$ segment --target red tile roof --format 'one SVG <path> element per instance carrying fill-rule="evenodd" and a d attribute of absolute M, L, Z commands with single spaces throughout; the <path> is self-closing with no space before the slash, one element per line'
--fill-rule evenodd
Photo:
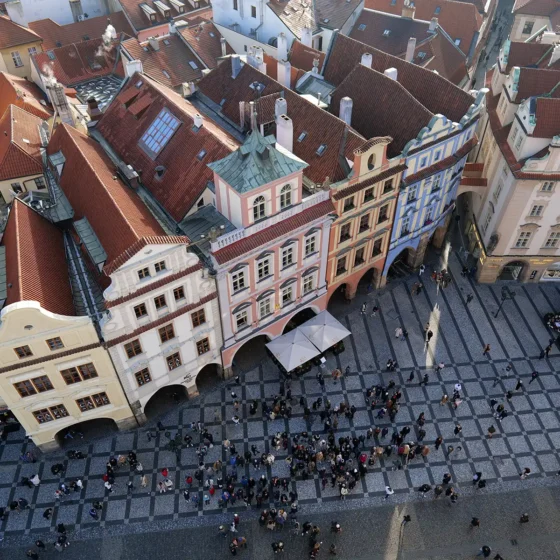
<path fill-rule="evenodd" d="M 65 315 L 75 315 L 66 259 L 62 232 L 55 226 L 18 199 L 15 199 L 11 208 L 2 242 L 6 249 L 6 259 L 7 305 L 21 301 L 38 301 L 43 308 L 53 313 Z"/>
<path fill-rule="evenodd" d="M 104 44 L 102 39 L 98 38 L 65 46 L 31 56 L 39 72 L 44 74 L 44 66 L 50 66 L 56 79 L 65 86 L 71 86 L 93 78 L 109 75 L 114 73 L 123 77 L 122 64 L 118 55 L 116 42 L 108 49 L 103 48 Z"/>
<path fill-rule="evenodd" d="M 302 159 L 309 165 L 304 172 L 305 176 L 315 183 L 322 184 L 327 176 L 334 182 L 344 179 L 349 171 L 342 157 L 353 160 L 353 151 L 364 143 L 365 139 L 338 118 L 328 113 L 249 65 L 245 64 L 236 78 L 232 78 L 230 60 L 220 65 L 201 80 L 198 85 L 203 94 L 221 106 L 222 114 L 232 122 L 238 124 L 240 117 L 239 101 L 253 101 L 258 99 L 258 94 L 249 86 L 255 81 L 264 85 L 263 96 L 281 92 L 287 103 L 287 113 L 293 122 L 294 137 L 293 150 L 295 155 Z M 316 153 L 321 144 L 328 146 L 321 156 Z M 297 140 L 305 131 L 305 139 Z"/>
<path fill-rule="evenodd" d="M 512 67 L 516 66 L 521 67 L 535 66 L 549 68 L 548 63 L 555 45 L 536 42 L 527 43 L 523 42 L 511 42 L 509 52 L 505 73 L 509 73 Z M 551 67 L 555 69 L 560 68 L 560 61 L 558 61 Z"/>
<path fill-rule="evenodd" d="M 516 14 L 522 14 L 540 16 L 549 16 L 558 10 L 560 10 L 560 0 L 516 0 L 512 12 Z"/>
<path fill-rule="evenodd" d="M 523 100 L 536 95 L 550 95 L 553 97 L 560 97 L 560 81 L 560 70 L 548 70 L 537 68 L 520 68 L 518 84 L 518 91 L 514 103 L 519 104 Z"/>
<path fill-rule="evenodd" d="M 128 54 L 130 59 L 142 61 L 144 73 L 151 78 L 160 83 L 173 89 L 180 88 L 182 83 L 187 83 L 191 81 L 198 81 L 202 76 L 202 66 L 200 62 L 187 45 L 176 35 L 170 35 L 166 37 L 158 38 L 159 50 L 154 51 L 148 41 L 141 43 L 135 38 L 128 39 L 122 43 L 122 47 Z"/>
<path fill-rule="evenodd" d="M 318 58 L 319 62 L 318 68 L 320 73 L 323 66 L 325 57 L 325 53 L 304 45 L 300 41 L 296 39 L 292 44 L 289 56 L 289 60 L 292 67 L 306 71 L 310 71 L 313 70 L 313 63 Z"/>
<path fill-rule="evenodd" d="M 436 33 L 429 39 L 417 45 L 415 51 L 413 62 L 429 70 L 436 71 L 442 76 L 461 88 L 469 77 L 465 57 L 459 49 L 451 42 L 446 34 L 440 33 Z M 421 52 L 427 53 L 422 59 Z"/>
<path fill-rule="evenodd" d="M 10 105 L 0 120 L 0 180 L 2 181 L 42 174 L 43 170 L 42 160 L 40 151 L 41 143 L 39 128 L 44 121 L 40 118 L 35 116 L 16 106 Z"/>
<path fill-rule="evenodd" d="M 222 37 L 220 33 L 211 21 L 203 21 L 195 25 L 188 27 L 178 27 L 179 34 L 190 47 L 209 69 L 215 68 L 218 64 L 217 59 L 222 56 L 221 39 Z M 226 42 L 226 54 L 233 54 L 234 50 Z"/>
<path fill-rule="evenodd" d="M 9 105 L 15 105 L 34 115 L 46 120 L 52 116 L 52 111 L 42 90 L 34 83 L 20 77 L 14 76 L 8 73 L 0 72 L 0 115 L 3 115 Z"/>
<path fill-rule="evenodd" d="M 72 23 L 65 25 L 60 25 L 50 18 L 35 21 L 29 23 L 29 28 L 43 39 L 42 47 L 43 51 L 83 41 L 102 37 L 109 23 L 114 27 L 117 33 L 125 33 L 126 35 L 133 36 L 134 32 L 127 20 L 124 12 L 119 11 L 112 13 L 108 16 L 101 16 L 87 19 L 81 22 Z"/>
<path fill-rule="evenodd" d="M 5 49 L 21 45 L 33 43 L 37 43 L 42 41 L 41 37 L 31 30 L 14 22 L 7 16 L 0 16 L 0 49 Z"/>
<path fill-rule="evenodd" d="M 233 243 L 213 253 L 214 257 L 219 264 L 223 264 L 265 245 L 270 242 L 298 229 L 325 216 L 330 213 L 334 213 L 335 209 L 331 200 L 329 199 L 304 210 L 283 221 Z"/>
<path fill-rule="evenodd" d="M 48 150 L 49 155 L 61 150 L 66 160 L 60 181 L 60 185 L 75 212 L 75 219 L 87 218 L 107 254 L 105 269 L 112 271 L 113 262 L 124 263 L 130 255 L 122 261 L 122 255 L 128 253 L 132 247 L 141 245 L 145 239 L 165 237 L 164 231 L 136 193 L 116 178 L 114 165 L 97 142 L 87 137 L 75 129 L 64 124 L 58 126 L 49 143 Z"/>
<path fill-rule="evenodd" d="M 209 119 L 205 118 L 199 131 L 194 129 L 194 118 L 198 111 L 192 104 L 172 91 L 142 75 L 136 73 L 107 109 L 97 128 L 124 162 L 131 165 L 141 176 L 141 182 L 170 214 L 175 220 L 180 221 L 194 204 L 213 177 L 212 171 L 207 167 L 207 163 L 223 158 L 240 145 L 236 140 Z M 139 146 L 139 141 L 157 116 L 165 108 L 177 117 L 182 124 L 154 160 Z M 166 168 L 162 179 L 156 177 L 155 169 L 158 165 Z M 146 102 L 143 110 L 135 114 L 131 112 L 135 104 Z M 206 155 L 200 160 L 196 157 L 204 148 Z M 141 81 L 141 87 L 135 87 Z"/>
<path fill-rule="evenodd" d="M 531 135 L 532 137 L 541 138 L 552 138 L 557 135 L 560 135 L 560 98 L 537 97 L 536 102 L 536 108 L 535 113 L 536 121 L 536 125 Z"/>
<path fill-rule="evenodd" d="M 404 86 L 412 95 L 430 111 L 435 114 L 441 113 L 451 120 L 457 122 L 465 115 L 474 100 L 472 96 L 451 83 L 443 77 L 433 72 L 373 48 L 339 33 L 334 38 L 334 43 L 327 58 L 324 72 L 325 80 L 337 86 L 342 82 L 353 68 L 361 62 L 362 54 L 369 53 L 373 55 L 372 68 L 382 73 L 387 69 L 393 67 L 398 70 L 398 82 Z"/>
<path fill-rule="evenodd" d="M 358 63 L 347 77 L 332 93 L 330 111 L 339 112 L 340 102 L 343 97 L 349 97 L 353 100 L 352 119 L 351 124 L 361 135 L 367 138 L 389 136 L 394 139 L 388 146 L 388 155 L 392 157 L 402 152 L 406 143 L 415 138 L 422 129 L 429 124 L 434 115 L 419 102 L 398 82 L 376 71 Z M 375 99 L 376 103 L 371 103 L 371 99 Z M 406 118 L 401 117 L 406 114 Z"/>

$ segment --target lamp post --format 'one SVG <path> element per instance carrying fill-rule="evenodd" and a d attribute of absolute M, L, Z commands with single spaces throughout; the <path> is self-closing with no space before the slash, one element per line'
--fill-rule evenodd
<path fill-rule="evenodd" d="M 494 315 L 494 318 L 498 318 L 497 317 L 503 305 L 506 300 L 514 300 L 516 294 L 515 292 L 510 290 L 507 286 L 502 286 L 501 290 L 502 292 L 501 300 L 498 309 Z"/>

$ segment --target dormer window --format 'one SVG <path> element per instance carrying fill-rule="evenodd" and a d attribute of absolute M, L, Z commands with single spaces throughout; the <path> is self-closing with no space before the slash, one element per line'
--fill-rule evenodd
<path fill-rule="evenodd" d="M 322 156 L 326 150 L 327 146 L 326 144 L 321 144 L 317 150 L 316 153 L 317 155 Z"/>
<path fill-rule="evenodd" d="M 264 196 L 258 196 L 253 203 L 253 218 L 255 222 L 262 219 L 266 217 L 266 202 Z"/>
<path fill-rule="evenodd" d="M 299 135 L 298 140 L 298 142 L 302 142 L 306 137 L 308 132 L 304 131 Z"/>
<path fill-rule="evenodd" d="M 292 194 L 291 185 L 288 184 L 283 187 L 282 187 L 280 195 L 280 208 L 283 209 L 287 208 L 287 207 L 291 206 L 292 202 Z"/>

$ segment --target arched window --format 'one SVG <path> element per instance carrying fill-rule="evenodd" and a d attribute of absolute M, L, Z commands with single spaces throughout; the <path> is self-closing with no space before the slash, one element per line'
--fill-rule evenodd
<path fill-rule="evenodd" d="M 375 166 L 375 154 L 371 154 L 368 159 L 367 166 L 368 166 L 368 170 L 372 170 Z"/>
<path fill-rule="evenodd" d="M 264 196 L 258 196 L 253 203 L 253 213 L 254 221 L 257 221 L 265 217 L 266 217 L 266 202 Z"/>
<path fill-rule="evenodd" d="M 280 208 L 283 209 L 287 208 L 287 207 L 291 206 L 292 202 L 292 198 L 291 193 L 292 193 L 290 184 L 286 184 L 281 190 L 280 197 Z"/>

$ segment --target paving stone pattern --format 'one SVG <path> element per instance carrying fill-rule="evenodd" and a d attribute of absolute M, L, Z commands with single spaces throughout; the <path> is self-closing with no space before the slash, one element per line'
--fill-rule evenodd
<path fill-rule="evenodd" d="M 286 477 L 289 473 L 285 452 L 272 450 L 269 441 L 276 432 L 322 431 L 322 423 L 316 415 L 312 425 L 303 419 L 298 397 L 305 395 L 310 403 L 319 396 L 330 399 L 333 406 L 344 400 L 358 408 L 353 421 L 341 416 L 337 436 L 364 434 L 372 425 L 390 426 L 390 419 L 377 420 L 365 404 L 365 388 L 394 379 L 403 392 L 402 405 L 396 419 L 395 427 L 414 426 L 408 439 L 415 439 L 415 421 L 421 411 L 425 413 L 426 442 L 432 449 L 428 457 L 413 459 L 406 470 L 395 470 L 392 457 L 377 463 L 347 498 L 347 503 L 362 498 L 381 498 L 388 483 L 398 495 L 418 498 L 417 487 L 422 484 L 438 484 L 445 472 L 451 473 L 455 484 L 469 487 L 474 473 L 481 470 L 490 485 L 517 480 L 523 467 L 531 468 L 531 478 L 554 476 L 560 468 L 556 450 L 560 443 L 560 385 L 555 371 L 560 367 L 560 354 L 555 346 L 549 358 L 538 360 L 540 351 L 551 337 L 542 320 L 543 313 L 560 309 L 560 293 L 554 284 L 517 285 L 515 301 L 506 301 L 498 319 L 491 317 L 499 305 L 500 285 L 478 285 L 460 276 L 461 265 L 453 255 L 448 266 L 453 276 L 453 284 L 438 293 L 435 284 L 425 275 L 425 289 L 419 296 L 410 294 L 417 277 L 411 277 L 375 294 L 360 294 L 352 304 L 336 307 L 334 313 L 353 332 L 342 355 L 328 358 L 327 371 L 349 365 L 351 373 L 336 384 L 328 377 L 323 391 L 315 378 L 315 371 L 292 383 L 293 418 L 264 422 L 260 415 L 250 416 L 248 410 L 251 399 L 266 400 L 279 393 L 279 375 L 269 360 L 241 374 L 241 385 L 236 387 L 232 381 L 174 410 L 162 419 L 168 431 L 185 435 L 191 422 L 203 421 L 213 434 L 217 444 L 207 452 L 206 466 L 221 457 L 226 465 L 229 454 L 218 442 L 228 437 L 242 454 L 254 444 L 262 451 L 273 451 L 277 458 L 267 476 Z M 186 474 L 193 474 L 198 462 L 194 448 L 183 449 L 178 466 L 174 454 L 164 449 L 168 441 L 163 431 L 149 441 L 146 427 L 133 431 L 109 436 L 75 447 L 87 453 L 87 459 L 70 461 L 61 454 L 44 456 L 35 464 L 23 464 L 18 457 L 32 446 L 19 431 L 0 444 L 0 506 L 24 496 L 31 504 L 30 510 L 10 514 L 0 525 L 0 537 L 11 537 L 43 534 L 62 522 L 78 531 L 215 515 L 225 510 L 218 507 L 217 493 L 208 505 L 202 505 L 202 490 L 198 490 L 200 505 L 185 501 L 182 494 Z M 146 489 L 140 488 L 140 478 L 126 467 L 117 471 L 114 493 L 107 496 L 101 478 L 110 455 L 126 454 L 135 449 L 150 483 Z M 322 490 L 319 479 L 291 481 L 299 494 L 301 511 L 309 505 L 340 508 L 338 488 Z M 59 483 L 81 477 L 85 487 L 81 494 L 73 493 L 55 504 L 54 493 Z M 451 395 L 456 382 L 462 382 L 464 399 L 458 409 L 439 405 L 443 393 Z M 493 397 L 504 403 L 511 414 L 501 423 L 493 419 L 488 400 Z M 163 467 L 168 467 L 175 488 L 164 495 L 156 492 Z M 242 420 L 238 426 L 231 421 L 234 411 L 230 391 L 233 386 L 242 402 Z M 19 486 L 20 478 L 38 473 L 42 481 L 37 489 Z M 94 499 L 105 503 L 100 521 L 95 521 L 87 514 Z M 508 403 L 503 396 L 521 377 L 525 388 Z M 359 314 L 362 301 L 381 307 L 376 317 Z M 429 320 L 435 335 L 426 350 L 422 329 Z M 51 474 L 51 465 L 63 461 L 68 468 L 62 478 Z M 386 360 L 392 356 L 400 365 L 396 373 L 385 373 Z M 404 342 L 394 337 L 395 327 L 407 328 L 409 336 Z M 491 423 L 498 429 L 492 440 L 484 437 Z M 441 434 L 445 444 L 436 452 L 432 443 Z M 47 507 L 55 507 L 50 522 L 41 516 Z M 485 343 L 492 345 L 489 359 L 481 352 Z M 433 365 L 443 360 L 444 370 L 436 374 Z M 252 476 L 263 474 L 248 466 L 245 474 Z M 459 421 L 463 431 L 456 437 L 452 431 Z M 429 375 L 428 385 L 418 385 L 425 372 Z M 127 494 L 126 482 L 133 481 L 136 489 Z M 457 450 L 449 457 L 444 451 L 449 444 Z M 474 293 L 474 300 L 466 306 L 466 294 Z M 541 375 L 529 385 L 534 369 Z M 244 503 L 227 509 L 244 511 Z M 504 371 L 508 362 L 513 365 L 512 373 Z M 414 371 L 414 382 L 405 382 Z"/>

